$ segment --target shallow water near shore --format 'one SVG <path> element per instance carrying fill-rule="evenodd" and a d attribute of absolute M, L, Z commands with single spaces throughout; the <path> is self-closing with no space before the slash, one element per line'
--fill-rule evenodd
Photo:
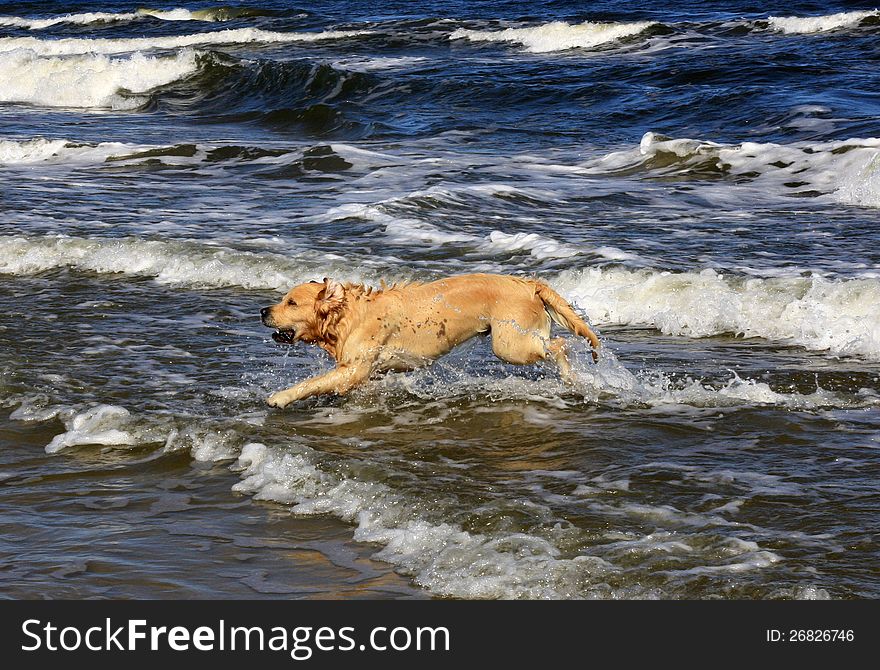
<path fill-rule="evenodd" d="M 265 1 L 234 12 L 200 6 L 145 12 L 126 2 L 103 6 L 63 3 L 0 3 L 0 510 L 0 594 L 14 598 L 874 598 L 880 596 L 876 525 L 880 504 L 880 291 L 877 78 L 873 57 L 880 21 L 874 9 L 791 3 L 782 12 L 718 3 L 476 4 L 370 6 L 353 2 L 297 7 Z M 360 282 L 427 280 L 458 272 L 500 272 L 543 278 L 601 333 L 605 353 L 595 366 L 582 342 L 572 342 L 577 383 L 565 386 L 551 367 L 514 367 L 496 360 L 485 340 L 473 340 L 425 369 L 378 378 L 345 398 L 311 399 L 277 412 L 264 405 L 266 395 L 331 366 L 318 349 L 277 346 L 258 314 L 294 283 L 330 276 Z"/>

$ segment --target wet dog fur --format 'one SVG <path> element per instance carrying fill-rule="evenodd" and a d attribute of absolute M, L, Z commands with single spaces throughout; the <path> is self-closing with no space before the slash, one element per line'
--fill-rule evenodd
<path fill-rule="evenodd" d="M 564 381 L 572 377 L 563 337 L 551 338 L 551 321 L 590 341 L 594 362 L 601 344 L 595 334 L 562 297 L 541 281 L 502 275 L 472 274 L 449 277 L 432 282 L 388 287 L 376 291 L 358 284 L 345 284 L 327 278 L 293 287 L 279 303 L 261 310 L 262 324 L 277 329 L 272 338 L 285 345 L 301 341 L 322 347 L 336 362 L 335 369 L 269 396 L 268 405 L 281 408 L 297 400 L 324 394 L 343 395 L 374 375 L 388 371 L 408 371 L 428 363 L 475 336 L 491 334 L 493 352 L 500 359 L 513 364 L 526 365 L 549 359 L 555 362 Z"/>

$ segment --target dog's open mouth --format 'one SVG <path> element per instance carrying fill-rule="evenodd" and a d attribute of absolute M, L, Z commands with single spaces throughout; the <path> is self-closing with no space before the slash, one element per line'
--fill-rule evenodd
<path fill-rule="evenodd" d="M 272 338 L 275 342 L 283 344 L 295 344 L 296 338 L 295 331 L 291 330 L 285 330 L 279 329 L 272 333 Z"/>

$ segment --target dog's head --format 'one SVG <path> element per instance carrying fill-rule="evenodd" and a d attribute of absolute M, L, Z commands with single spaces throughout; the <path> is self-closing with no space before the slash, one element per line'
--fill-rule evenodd
<path fill-rule="evenodd" d="M 313 282 L 299 285 L 291 289 L 278 304 L 261 309 L 261 318 L 264 325 L 276 329 L 272 336 L 275 341 L 284 344 L 292 344 L 299 340 L 314 342 L 328 338 L 328 329 L 338 315 L 345 303 L 346 289 L 341 283 L 325 277 L 323 283 Z"/>

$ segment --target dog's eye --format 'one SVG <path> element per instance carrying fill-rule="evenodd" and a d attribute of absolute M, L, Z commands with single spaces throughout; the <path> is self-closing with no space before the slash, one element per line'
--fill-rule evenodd
<path fill-rule="evenodd" d="M 296 302 L 292 299 L 288 299 L 287 304 L 294 307 L 296 306 Z"/>

